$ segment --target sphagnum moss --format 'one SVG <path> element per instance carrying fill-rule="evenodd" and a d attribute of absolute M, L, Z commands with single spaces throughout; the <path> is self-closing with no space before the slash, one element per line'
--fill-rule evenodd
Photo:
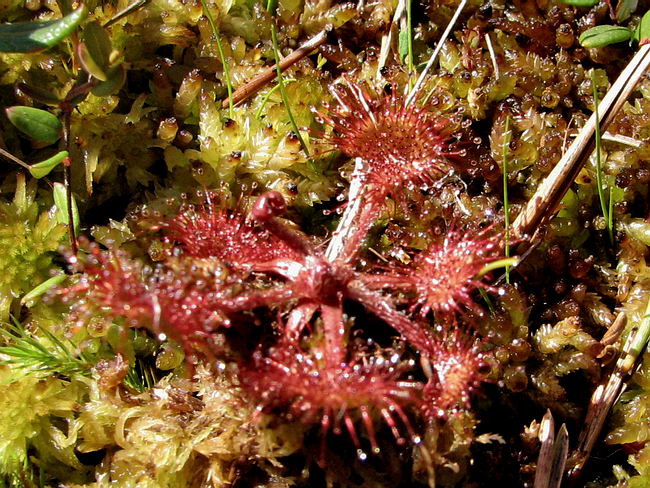
<path fill-rule="evenodd" d="M 72 188 L 82 209 L 82 232 L 97 239 L 77 256 L 60 260 L 56 251 L 67 239 L 52 207 L 50 182 L 60 180 L 60 168 L 43 181 L 27 179 L 6 165 L 0 205 L 0 316 L 23 324 L 23 332 L 46 344 L 43 326 L 61 340 L 77 370 L 19 369 L 7 347 L 3 367 L 4 390 L 0 471 L 7 486 L 315 486 L 443 486 L 532 485 L 538 448 L 534 424 L 550 407 L 557 422 L 577 426 L 603 368 L 600 341 L 619 306 L 637 324 L 648 297 L 647 248 L 647 80 L 603 135 L 603 180 L 610 188 L 615 227 L 613 248 L 600 219 L 594 171 L 587 165 L 563 200 L 561 210 L 533 243 L 510 241 L 511 255 L 522 257 L 505 285 L 497 274 L 480 276 L 482 265 L 499 260 L 503 249 L 503 181 L 507 182 L 511 216 L 518 214 L 593 110 L 594 79 L 600 97 L 632 52 L 622 45 L 586 50 L 576 40 L 585 29 L 608 21 L 606 4 L 578 8 L 557 2 L 468 2 L 413 102 L 403 100 L 415 81 L 389 39 L 393 34 L 417 71 L 427 59 L 458 2 L 411 3 L 411 18 L 385 2 L 352 4 L 278 2 L 276 17 L 256 2 L 208 2 L 235 89 L 275 62 L 270 23 L 276 22 L 280 55 L 284 56 L 331 23 L 326 44 L 286 71 L 284 101 L 272 83 L 231 111 L 221 108 L 227 94 L 225 71 L 200 1 L 154 0 L 107 26 L 114 62 L 122 61 L 127 73 L 125 86 L 109 95 L 86 96 L 71 114 Z M 603 445 L 598 453 L 609 461 L 584 471 L 590 486 L 643 486 L 648 476 L 645 361 L 615 412 L 607 442 L 624 444 L 629 460 Z M 14 87 L 16 82 L 64 95 L 83 75 L 71 54 L 79 38 L 74 38 L 39 54 L 0 54 L 0 98 L 5 105 L 27 104 L 47 108 Z M 43 149 L 0 120 L 3 147 L 30 163 L 43 159 Z M 2 21 L 58 17 L 61 6 L 48 1 L 0 7 Z M 327 251 L 344 206 L 373 206 L 366 221 L 342 218 L 350 228 L 342 256 Z M 70 274 L 61 288 L 22 306 L 21 297 L 61 270 Z M 103 25 L 127 4 L 89 3 L 90 20 Z M 440 243 L 453 238 L 475 255 L 454 260 Z M 286 100 L 315 163 L 310 165 L 288 120 Z M 363 189 L 350 157 L 366 161 L 366 183 L 384 187 Z M 507 175 L 501 175 L 506 120 L 510 120 Z M 359 123 L 346 119 L 346 104 L 365 116 Z M 341 75 L 359 97 L 341 96 Z M 429 121 L 425 138 L 410 121 Z M 358 123 L 369 136 L 357 145 Z M 625 24 L 639 23 L 636 11 Z"/>

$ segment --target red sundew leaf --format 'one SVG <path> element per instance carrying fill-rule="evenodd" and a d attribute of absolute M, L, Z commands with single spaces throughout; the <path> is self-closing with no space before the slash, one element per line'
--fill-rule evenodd
<path fill-rule="evenodd" d="M 147 270 L 139 261 L 131 259 L 122 251 L 103 251 L 95 244 L 88 246 L 88 255 L 80 258 L 73 256 L 68 259 L 83 274 L 76 285 L 58 292 L 65 302 L 71 303 L 72 317 L 85 324 L 99 316 L 113 318 L 125 317 L 127 326 L 147 328 L 157 335 L 162 333 L 180 341 L 188 352 L 196 345 L 201 345 L 218 327 L 230 325 L 224 306 L 232 297 L 233 284 L 238 282 L 238 277 L 229 275 L 213 260 L 198 260 L 194 259 L 170 260 L 166 265 Z"/>
<path fill-rule="evenodd" d="M 487 264 L 502 258 L 500 254 L 500 234 L 490 235 L 490 228 L 476 234 L 466 233 L 451 229 L 442 241 L 434 243 L 426 250 L 415 256 L 410 267 L 400 267 L 383 274 L 367 275 L 362 278 L 369 288 L 409 292 L 414 296 L 411 311 L 417 311 L 420 318 L 424 318 L 431 312 L 442 314 L 447 317 L 456 313 L 462 313 L 468 309 L 480 311 L 472 296 L 475 290 L 480 287 L 492 290 L 491 286 L 477 276 Z"/>
<path fill-rule="evenodd" d="M 57 291 L 64 301 L 71 303 L 72 315 L 81 322 L 86 322 L 93 318 L 95 314 L 108 315 L 115 317 L 125 317 L 130 324 L 138 324 L 142 320 L 153 315 L 152 303 L 146 286 L 142 280 L 142 265 L 138 262 L 129 259 L 126 254 L 118 251 L 113 252 L 103 251 L 97 245 L 82 243 L 80 247 L 87 247 L 88 255 L 81 254 L 69 256 L 68 260 L 72 266 L 83 273 L 78 283 L 72 287 Z"/>
<path fill-rule="evenodd" d="M 485 376 L 489 367 L 485 361 L 480 350 L 480 341 L 458 329 L 445 332 L 430 342 L 428 349 L 420 351 L 424 362 L 428 364 L 428 372 L 429 380 L 423 390 L 423 398 L 422 411 L 427 418 L 442 417 L 458 408 L 468 407 L 471 394 L 486 380 Z"/>
<path fill-rule="evenodd" d="M 197 258 L 216 258 L 223 262 L 237 266 L 246 267 L 279 259 L 298 259 L 298 254 L 283 241 L 248 219 L 240 211 L 224 209 L 209 203 L 197 207 L 189 206 L 183 209 L 180 214 L 157 225 L 163 232 L 166 239 L 182 250 L 185 255 Z"/>
<path fill-rule="evenodd" d="M 280 408 L 288 408 L 288 417 L 300 419 L 304 423 L 320 424 L 324 444 L 327 433 L 331 430 L 335 433 L 341 433 L 340 421 L 343 420 L 346 429 L 361 456 L 365 456 L 360 447 L 360 442 L 354 425 L 357 418 L 361 418 L 370 442 L 372 451 L 378 452 L 372 415 L 381 415 L 392 431 L 398 443 L 403 444 L 405 440 L 400 433 L 395 416 L 403 423 L 414 441 L 419 443 L 419 438 L 414 434 L 403 408 L 416 402 L 420 384 L 398 380 L 403 373 L 404 362 L 373 357 L 355 360 L 334 366 L 330 363 L 326 364 L 321 353 L 307 353 L 288 343 L 284 342 L 269 352 L 268 356 L 263 356 L 259 351 L 254 355 L 252 363 L 240 367 L 240 377 L 242 385 L 259 403 L 258 409 L 267 412 Z"/>
<path fill-rule="evenodd" d="M 333 133 L 323 138 L 326 144 L 351 156 L 364 159 L 368 165 L 367 179 L 380 199 L 389 194 L 396 193 L 404 187 L 427 184 L 448 170 L 451 159 L 465 154 L 463 150 L 458 148 L 453 134 L 458 128 L 458 123 L 449 116 L 438 115 L 414 103 L 405 105 L 405 98 L 397 95 L 395 90 L 389 95 L 371 97 L 361 86 L 350 82 L 347 86 L 339 85 L 332 86 L 332 92 L 338 103 L 326 113 L 320 115 L 323 122 L 333 128 Z"/>

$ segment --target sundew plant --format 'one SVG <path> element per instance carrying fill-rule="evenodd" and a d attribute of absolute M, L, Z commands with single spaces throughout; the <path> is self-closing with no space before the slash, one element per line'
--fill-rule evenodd
<path fill-rule="evenodd" d="M 2 157 L 0 201 L 0 487 L 352 487 L 642 487 L 650 483 L 649 385 L 650 277 L 646 263 L 650 241 L 650 91 L 647 4 L 627 1 L 485 0 L 342 2 L 306 0 L 140 0 L 136 1 L 0 0 L 0 153 Z"/>

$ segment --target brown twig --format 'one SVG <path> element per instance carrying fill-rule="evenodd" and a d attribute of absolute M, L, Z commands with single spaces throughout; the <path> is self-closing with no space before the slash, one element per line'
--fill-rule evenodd
<path fill-rule="evenodd" d="M 261 89 L 277 75 L 276 69 L 276 65 L 266 69 L 239 88 L 233 93 L 232 98 L 233 106 L 251 97 Z M 283 71 L 299 61 L 324 43 L 327 37 L 327 29 L 317 34 L 306 42 L 296 50 L 281 60 L 279 64 L 280 70 Z M 229 99 L 222 100 L 222 108 L 226 108 L 229 104 Z"/>
<path fill-rule="evenodd" d="M 594 148 L 593 136 L 597 122 L 595 112 L 589 119 L 567 151 L 548 176 L 542 183 L 523 211 L 519 214 L 512 227 L 512 234 L 515 239 L 530 239 L 541 225 L 551 216 Z M 600 123 L 603 130 L 609 125 L 638 82 L 650 64 L 650 45 L 643 45 L 624 69 L 600 103 L 598 111 L 600 118 Z"/>

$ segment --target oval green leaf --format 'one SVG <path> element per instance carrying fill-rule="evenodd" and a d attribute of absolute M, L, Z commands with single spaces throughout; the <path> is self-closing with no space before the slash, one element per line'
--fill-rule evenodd
<path fill-rule="evenodd" d="M 607 25 L 602 25 L 589 29 L 582 33 L 579 38 L 579 41 L 582 46 L 586 48 L 597 48 L 629 40 L 632 36 L 632 31 L 626 27 Z"/>
<path fill-rule="evenodd" d="M 80 62 L 84 70 L 91 75 L 99 80 L 104 81 L 108 78 L 104 70 L 100 65 L 93 57 L 90 51 L 85 43 L 81 42 L 77 46 L 77 54 Z"/>
<path fill-rule="evenodd" d="M 634 40 L 641 44 L 643 41 L 647 41 L 650 37 L 650 10 L 648 10 L 643 16 L 640 22 L 636 28 L 634 34 Z"/>
<path fill-rule="evenodd" d="M 30 166 L 30 173 L 33 177 L 37 178 L 41 178 L 47 175 L 57 166 L 68 156 L 68 151 L 61 151 L 53 156 L 45 160 Z"/>
<path fill-rule="evenodd" d="M 67 191 L 65 186 L 61 183 L 55 181 L 53 191 L 54 203 L 57 208 L 56 213 L 57 222 L 61 224 L 68 225 L 69 221 L 67 207 Z M 78 233 L 79 227 L 79 217 L 78 208 L 73 194 L 72 196 L 72 215 L 75 233 Z"/>
<path fill-rule="evenodd" d="M 66 274 L 59 274 L 50 278 L 34 288 L 26 294 L 25 294 L 21 300 L 21 305 L 27 305 L 35 299 L 62 283 L 66 278 Z"/>
<path fill-rule="evenodd" d="M 35 101 L 45 104 L 56 106 L 62 101 L 54 94 L 50 92 L 45 89 L 32 86 L 22 82 L 17 83 L 17 88 L 23 93 L 31 98 Z"/>
<path fill-rule="evenodd" d="M 105 29 L 97 22 L 90 22 L 83 28 L 83 39 L 90 54 L 103 71 L 107 71 L 109 67 L 109 60 L 112 49 L 110 38 Z"/>
<path fill-rule="evenodd" d="M 6 113 L 11 123 L 18 129 L 33 139 L 50 144 L 54 143 L 61 137 L 62 131 L 62 124 L 56 116 L 44 110 L 23 106 L 14 106 L 6 109 Z"/>
<path fill-rule="evenodd" d="M 91 93 L 96 96 L 106 96 L 115 92 L 121 88 L 126 80 L 126 71 L 123 66 L 120 64 L 110 69 L 107 74 L 107 80 L 102 82 L 91 90 Z"/>
<path fill-rule="evenodd" d="M 636 9 L 638 5 L 638 0 L 619 0 L 615 12 L 616 22 L 621 23 L 628 19 L 630 16 Z"/>
<path fill-rule="evenodd" d="M 598 0 L 562 0 L 562 4 L 563 3 L 570 5 L 586 7 L 590 7 L 595 5 L 600 1 Z"/>
<path fill-rule="evenodd" d="M 86 7 L 83 5 L 64 17 L 59 19 L 48 21 L 41 21 L 10 23 L 0 24 L 0 52 L 30 52 L 42 50 L 56 45 L 75 30 L 79 24 L 86 16 L 88 12 Z"/>

